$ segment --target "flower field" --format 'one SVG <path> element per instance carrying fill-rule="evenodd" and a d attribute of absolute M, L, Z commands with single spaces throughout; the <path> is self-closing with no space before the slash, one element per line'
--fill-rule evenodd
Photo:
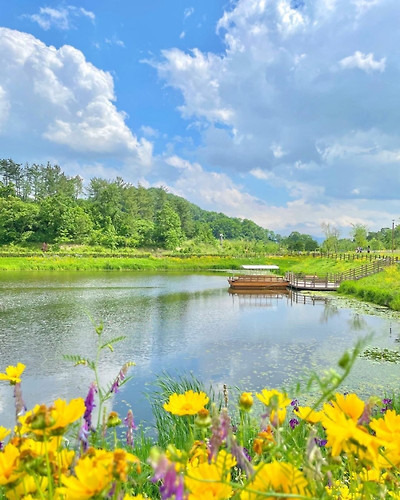
<path fill-rule="evenodd" d="M 360 399 L 355 393 L 342 394 L 339 389 L 360 352 L 361 342 L 343 355 L 336 370 L 312 376 L 308 383 L 318 387 L 319 396 L 312 406 L 302 406 L 300 386 L 293 396 L 273 388 L 265 388 L 258 393 L 240 392 L 231 400 L 227 387 L 221 395 L 207 394 L 200 386 L 166 382 L 153 403 L 157 432 L 157 438 L 149 438 L 140 426 L 135 425 L 133 412 L 130 408 L 125 417 L 106 409 L 105 402 L 129 380 L 128 371 L 133 363 L 126 363 L 107 389 L 98 386 L 101 352 L 122 338 L 104 342 L 102 327 L 97 327 L 98 349 L 95 360 L 72 357 L 75 363 L 84 364 L 91 370 L 93 378 L 85 397 L 66 401 L 59 399 L 50 405 L 39 404 L 27 412 L 23 399 L 23 381 L 24 365 L 8 366 L 0 376 L 0 383 L 8 383 L 15 396 L 16 425 L 12 430 L 0 426 L 0 497 L 10 499 L 110 499 L 153 498 L 182 500 L 235 499 L 314 498 L 357 499 L 400 498 L 400 415 L 396 397 Z"/>

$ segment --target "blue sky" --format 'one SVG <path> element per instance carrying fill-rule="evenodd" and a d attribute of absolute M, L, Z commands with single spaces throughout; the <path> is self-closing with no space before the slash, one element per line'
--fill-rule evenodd
<path fill-rule="evenodd" d="M 135 185 L 163 186 L 203 208 L 245 218 L 284 235 L 294 230 L 320 236 L 322 224 L 331 224 L 347 237 L 353 224 L 365 224 L 371 231 L 390 226 L 393 218 L 398 224 L 400 212 L 400 102 L 399 93 L 400 33 L 398 29 L 400 2 L 393 0 L 136 0 L 45 2 L 33 0 L 0 1 L 0 157 L 10 157 L 21 163 L 57 162 L 68 175 L 81 175 L 86 181 L 95 176 L 111 179 L 120 176 Z"/>

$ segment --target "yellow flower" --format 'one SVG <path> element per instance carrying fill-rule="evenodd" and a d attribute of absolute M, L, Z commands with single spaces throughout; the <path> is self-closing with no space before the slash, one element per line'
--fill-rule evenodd
<path fill-rule="evenodd" d="M 20 453 L 15 445 L 8 443 L 4 448 L 4 449 L 0 454 L 0 485 L 4 485 L 13 482 L 21 476 L 17 471 L 19 463 L 19 459 Z"/>
<path fill-rule="evenodd" d="M 164 409 L 172 414 L 181 416 L 186 415 L 194 415 L 198 413 L 208 403 L 209 399 L 205 393 L 203 392 L 196 393 L 192 390 L 188 390 L 183 394 L 177 394 L 175 393 L 171 395 L 168 402 L 163 405 Z"/>
<path fill-rule="evenodd" d="M 258 454 L 260 455 L 268 448 L 270 444 L 275 442 L 274 433 L 273 435 L 272 427 L 268 426 L 264 431 L 260 432 L 254 440 L 253 445 L 253 451 Z"/>
<path fill-rule="evenodd" d="M 256 394 L 257 398 L 264 404 L 271 409 L 270 418 L 271 423 L 274 425 L 282 424 L 286 416 L 286 406 L 290 404 L 291 400 L 288 398 L 286 393 L 282 393 L 274 389 L 270 390 L 264 389 L 260 393 Z"/>
<path fill-rule="evenodd" d="M 295 413 L 299 418 L 313 424 L 321 421 L 322 416 L 321 412 L 317 412 L 313 410 L 309 407 L 298 407 Z"/>
<path fill-rule="evenodd" d="M 209 500 L 230 498 L 233 492 L 231 487 L 227 483 L 231 480 L 230 471 L 237 463 L 235 458 L 224 450 L 220 450 L 218 454 L 211 463 L 208 463 L 206 454 L 198 460 L 190 460 L 186 471 L 185 480 L 185 485 L 190 491 L 189 500 Z"/>
<path fill-rule="evenodd" d="M 75 452 L 61 447 L 62 439 L 60 436 L 56 436 L 50 438 L 46 443 L 32 439 L 27 438 L 21 440 L 19 447 L 21 454 L 21 462 L 30 461 L 31 459 L 36 460 L 41 457 L 44 462 L 46 455 L 47 455 L 55 474 L 57 476 L 63 472 L 66 473 L 70 466 L 75 456 Z"/>
<path fill-rule="evenodd" d="M 54 435 L 60 435 L 64 433 L 66 427 L 77 420 L 82 417 L 85 411 L 85 405 L 82 398 L 77 398 L 72 400 L 68 403 L 64 400 L 59 399 L 55 401 L 53 406 L 47 407 L 44 405 L 36 405 L 33 410 L 29 411 L 23 416 L 18 419 L 21 425 L 20 432 L 22 434 L 32 432 L 37 435 L 49 434 Z"/>
<path fill-rule="evenodd" d="M 331 452 L 333 456 L 339 456 L 342 451 L 347 452 L 351 452 L 360 458 L 375 462 L 378 457 L 378 452 L 380 443 L 376 437 L 371 435 L 364 427 L 357 425 L 356 412 L 349 416 L 341 410 L 339 406 L 335 403 L 330 404 L 326 403 L 323 407 L 321 422 L 326 431 L 327 439 L 327 446 L 332 448 Z"/>
<path fill-rule="evenodd" d="M 140 461 L 134 454 L 129 453 L 122 449 L 115 449 L 113 453 L 113 457 L 114 475 L 122 481 L 127 482 L 127 474 L 131 463 L 135 463 L 138 472 L 140 473 L 141 470 L 140 465 Z"/>
<path fill-rule="evenodd" d="M 250 392 L 243 392 L 240 397 L 239 402 L 239 408 L 245 411 L 249 411 L 253 405 L 253 400 L 252 393 Z"/>
<path fill-rule="evenodd" d="M 365 403 L 355 394 L 350 394 L 344 395 L 337 393 L 335 396 L 335 402 L 332 402 L 333 405 L 338 407 L 344 413 L 354 421 L 357 422 L 363 413 L 365 407 Z"/>
<path fill-rule="evenodd" d="M 288 398 L 286 393 L 282 393 L 274 389 L 270 390 L 264 389 L 260 393 L 256 394 L 257 398 L 264 404 L 271 407 L 276 408 L 285 407 L 290 404 L 291 400 Z"/>
<path fill-rule="evenodd" d="M 390 467 L 393 465 L 397 467 L 400 463 L 400 415 L 397 415 L 394 410 L 388 410 L 385 414 L 383 418 L 375 419 L 370 422 L 370 427 L 376 433 L 376 437 L 384 447 L 381 456 L 379 457 L 379 461 L 382 467 Z"/>
<path fill-rule="evenodd" d="M 299 494 L 297 495 L 307 496 L 307 482 L 303 474 L 290 464 L 282 462 L 272 462 L 267 464 L 263 463 L 256 467 L 254 475 L 247 484 L 239 497 L 243 500 L 257 500 L 261 498 L 264 500 L 274 500 L 275 497 L 265 495 L 265 493 L 271 492 L 278 493 Z"/>
<path fill-rule="evenodd" d="M 193 445 L 189 453 L 189 457 L 187 467 L 197 467 L 201 463 L 208 462 L 209 452 L 206 445 L 203 441 L 196 440 Z"/>
<path fill-rule="evenodd" d="M 36 498 L 36 495 L 32 496 L 31 494 L 37 493 L 39 487 L 41 493 L 43 498 L 43 492 L 47 491 L 48 479 L 45 477 L 34 477 L 29 475 L 24 477 L 21 481 L 19 481 L 15 487 L 7 492 L 5 497 L 9 500 L 18 500 L 22 499 L 26 500 L 30 498 Z"/>
<path fill-rule="evenodd" d="M 11 431 L 2 426 L 0 426 L 0 442 L 4 440 L 7 435 L 9 435 Z"/>
<path fill-rule="evenodd" d="M 57 490 L 61 497 L 67 500 L 84 500 L 101 494 L 111 483 L 113 479 L 113 454 L 102 450 L 91 450 L 92 455 L 82 457 L 75 467 L 75 476 L 61 475 L 61 481 L 64 487 Z"/>
<path fill-rule="evenodd" d="M 0 373 L 0 380 L 5 380 L 9 381 L 11 385 L 14 385 L 21 382 L 21 376 L 25 368 L 25 365 L 21 363 L 18 363 L 16 367 L 11 365 L 7 367 L 5 373 Z"/>

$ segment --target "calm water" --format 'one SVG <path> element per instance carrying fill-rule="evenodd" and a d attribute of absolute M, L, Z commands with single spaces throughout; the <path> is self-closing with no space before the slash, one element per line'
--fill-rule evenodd
<path fill-rule="evenodd" d="M 265 297 L 231 295 L 228 291 L 226 277 L 222 275 L 123 273 L 117 272 L 97 273 L 6 273 L 0 275 L 0 372 L 9 364 L 21 362 L 27 366 L 23 379 L 23 392 L 28 408 L 39 402 L 49 403 L 58 397 L 69 398 L 86 395 L 92 375 L 85 366 L 74 367 L 62 358 L 62 354 L 78 354 L 89 357 L 93 355 L 96 338 L 90 317 L 97 323 L 103 321 L 106 335 L 110 338 L 124 335 L 128 338 L 118 345 L 114 353 L 106 352 L 101 367 L 102 381 L 112 381 L 125 361 L 132 360 L 137 365 L 129 370 L 134 379 L 115 397 L 114 406 L 124 414 L 127 404 L 131 405 L 137 420 L 150 420 L 149 408 L 142 393 L 151 390 L 151 384 L 163 370 L 173 375 L 193 373 L 207 384 L 211 381 L 217 389 L 224 383 L 248 390 L 259 390 L 265 387 L 290 386 L 309 369 L 322 370 L 333 366 L 345 349 L 353 345 L 360 336 L 374 334 L 372 345 L 397 349 L 400 332 L 400 320 L 357 313 L 354 309 L 337 307 L 334 302 L 315 301 L 314 305 L 285 295 Z M 365 394 L 398 388 L 400 369 L 397 365 L 376 363 L 360 358 L 346 386 Z M 8 385 L 0 383 L 0 425 L 12 425 L 14 413 L 12 393 Z"/>

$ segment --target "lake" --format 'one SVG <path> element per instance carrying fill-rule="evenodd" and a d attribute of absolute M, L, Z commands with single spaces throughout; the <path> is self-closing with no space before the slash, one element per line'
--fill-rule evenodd
<path fill-rule="evenodd" d="M 137 421 L 150 422 L 151 417 L 144 393 L 150 391 L 155 378 L 164 372 L 175 376 L 192 373 L 206 384 L 220 389 L 224 383 L 245 390 L 260 390 L 265 387 L 290 387 L 310 369 L 320 371 L 335 366 L 344 350 L 354 345 L 358 338 L 373 334 L 371 345 L 397 350 L 400 333 L 400 316 L 393 313 L 374 315 L 349 306 L 352 302 L 347 299 L 343 308 L 337 300 L 316 300 L 298 295 L 237 295 L 229 293 L 226 274 L 120 272 L 3 272 L 0 277 L 0 371 L 4 371 L 7 365 L 23 362 L 26 366 L 22 384 L 24 399 L 29 409 L 36 403 L 49 403 L 58 398 L 85 397 L 92 378 L 87 366 L 74 366 L 63 359 L 63 354 L 77 354 L 87 357 L 95 356 L 96 334 L 92 323 L 103 322 L 105 335 L 109 338 L 125 335 L 127 339 L 117 345 L 114 352 L 105 351 L 100 368 L 102 382 L 111 382 L 127 360 L 137 363 L 129 372 L 134 378 L 115 396 L 114 407 L 123 415 L 130 404 Z M 361 358 L 356 363 L 345 387 L 365 395 L 397 389 L 400 373 L 399 365 L 380 363 Z M 10 387 L 4 381 L 0 386 L 0 425 L 11 426 L 14 420 L 14 403 Z"/>

